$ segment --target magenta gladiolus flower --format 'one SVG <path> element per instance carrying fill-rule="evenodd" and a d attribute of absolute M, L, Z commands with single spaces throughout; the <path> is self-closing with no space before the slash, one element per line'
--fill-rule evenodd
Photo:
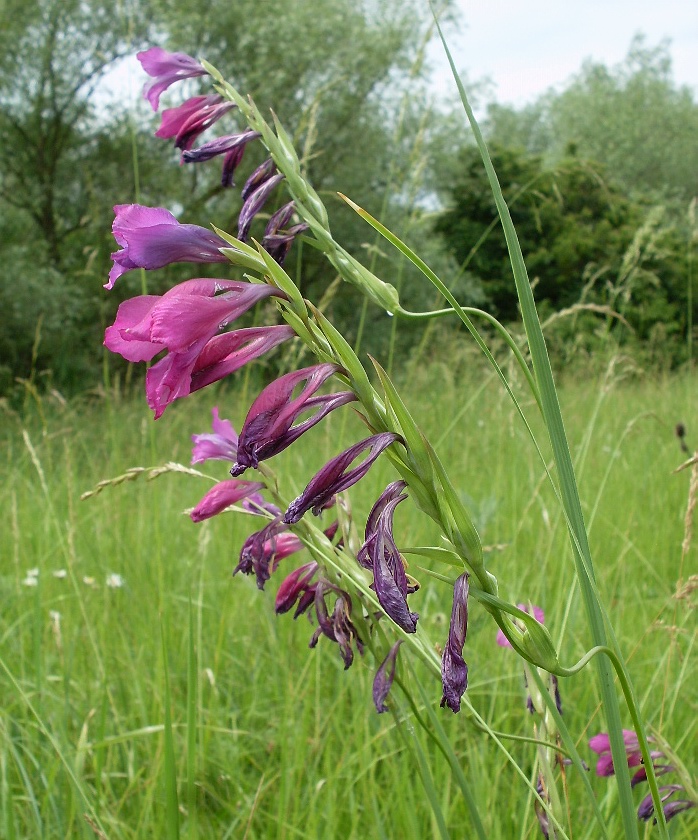
<path fill-rule="evenodd" d="M 196 225 L 182 224 L 168 211 L 162 208 L 153 208 L 135 204 L 114 206 L 115 218 L 112 228 L 114 236 L 121 249 L 111 255 L 114 262 L 105 288 L 110 289 L 121 275 L 136 268 L 155 269 L 177 262 L 209 263 L 216 262 L 227 262 L 227 258 L 219 250 L 228 247 L 228 242 L 205 228 Z"/>
<path fill-rule="evenodd" d="M 389 709 L 385 702 L 393 683 L 396 669 L 396 659 L 399 648 L 403 641 L 401 638 L 393 644 L 384 660 L 379 667 L 374 678 L 372 689 L 373 702 L 379 714 L 389 711 Z"/>
<path fill-rule="evenodd" d="M 225 114 L 236 107 L 234 103 L 226 101 L 220 96 L 211 94 L 191 98 L 179 106 L 165 110 L 162 115 L 161 124 L 154 136 L 163 139 L 175 138 L 175 147 L 184 150 L 189 150 L 198 137 L 221 118 Z"/>
<path fill-rule="evenodd" d="M 291 503 L 284 517 L 284 521 L 290 524 L 297 522 L 308 510 L 312 510 L 315 515 L 319 515 L 335 494 L 347 489 L 361 479 L 368 471 L 381 452 L 397 441 L 402 442 L 402 438 L 395 433 L 385 432 L 370 437 L 359 442 L 329 461 L 311 480 L 301 495 Z M 365 459 L 355 467 L 350 469 L 352 462 L 366 449 L 370 450 Z"/>
<path fill-rule="evenodd" d="M 238 437 L 230 421 L 219 417 L 218 407 L 213 407 L 212 433 L 195 434 L 191 436 L 193 444 L 191 464 L 203 463 L 208 460 L 225 460 L 234 462 L 236 460 Z"/>
<path fill-rule="evenodd" d="M 279 588 L 275 600 L 275 613 L 280 614 L 288 612 L 293 608 L 304 593 L 307 592 L 311 584 L 312 579 L 319 567 L 317 561 L 312 561 L 295 570 L 283 580 Z"/>
<path fill-rule="evenodd" d="M 209 491 L 205 495 L 190 513 L 191 519 L 195 522 L 199 522 L 217 515 L 232 505 L 248 497 L 262 488 L 264 484 L 260 482 L 252 482 L 233 479 L 228 479 L 217 484 Z"/>
<path fill-rule="evenodd" d="M 608 733 L 601 733 L 589 739 L 589 747 L 600 756 L 596 766 L 596 775 L 601 776 L 609 776 L 615 773 L 611 752 L 610 739 Z M 634 767 L 642 764 L 642 756 L 636 731 L 623 729 L 623 736 L 626 752 L 628 767 Z M 640 767 L 631 780 L 632 787 L 646 779 L 646 771 L 644 767 Z M 656 758 L 662 757 L 663 753 L 653 750 L 650 754 L 653 763 Z M 667 767 L 666 772 L 673 768 Z"/>
<path fill-rule="evenodd" d="M 512 647 L 511 643 L 508 640 L 501 629 L 498 629 L 496 639 L 497 644 L 502 647 Z M 544 612 L 540 607 L 533 605 L 533 616 L 540 624 L 544 624 Z M 523 604 L 517 604 L 518 608 L 527 613 L 531 612 L 528 606 Z"/>
<path fill-rule="evenodd" d="M 144 86 L 143 95 L 149 102 L 154 111 L 158 111 L 160 95 L 174 83 L 189 78 L 207 75 L 207 72 L 200 63 L 190 56 L 182 52 L 170 53 L 159 47 L 153 47 L 145 51 L 140 52 L 136 55 L 144 70 L 150 76 L 155 79 Z"/>
<path fill-rule="evenodd" d="M 215 337 L 206 344 L 197 358 L 192 371 L 190 391 L 195 391 L 221 379 L 269 351 L 279 344 L 296 336 L 292 327 L 285 325 L 275 325 L 266 327 L 247 328 L 225 333 Z"/>
<path fill-rule="evenodd" d="M 675 799 L 665 805 L 663 804 L 679 791 L 686 792 L 682 785 L 676 784 L 672 784 L 659 787 L 660 797 L 665 818 L 667 822 L 675 816 L 680 813 L 691 808 L 696 807 L 696 802 L 686 799 Z M 638 808 L 638 818 L 644 821 L 648 821 L 654 815 L 654 804 L 650 793 L 643 799 Z M 658 822 L 655 816 L 654 823 Z"/>
<path fill-rule="evenodd" d="M 467 633 L 468 611 L 469 577 L 465 572 L 455 580 L 454 593 L 450 626 L 447 640 L 442 656 L 441 673 L 442 677 L 443 693 L 440 706 L 447 706 L 455 713 L 460 712 L 461 698 L 467 688 L 468 668 L 462 655 Z"/>
<path fill-rule="evenodd" d="M 284 375 L 265 388 L 251 406 L 241 431 L 236 465 L 231 469 L 231 475 L 239 475 L 250 467 L 257 468 L 260 461 L 267 459 L 281 452 L 334 409 L 356 399 L 352 391 L 320 396 L 312 396 L 328 379 L 341 368 L 336 365 L 327 363 L 310 367 Z M 294 422 L 300 414 L 314 409 L 318 410 L 304 421 L 294 426 Z M 303 380 L 307 383 L 297 398 L 291 399 L 295 389 Z"/>

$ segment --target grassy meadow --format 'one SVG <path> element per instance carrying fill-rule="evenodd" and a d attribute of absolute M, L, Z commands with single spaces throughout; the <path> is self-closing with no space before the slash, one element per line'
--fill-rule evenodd
<path fill-rule="evenodd" d="M 424 838 L 436 832 L 409 743 L 418 738 L 430 759 L 436 788 L 452 837 L 470 837 L 468 812 L 443 758 L 417 727 L 398 733 L 391 715 L 377 716 L 370 698 L 374 667 L 369 654 L 345 672 L 337 649 L 323 638 L 315 650 L 307 649 L 312 629 L 306 620 L 274 615 L 273 596 L 283 575 L 307 560 L 290 556 L 261 593 L 252 578 L 230 576 L 244 538 L 259 526 L 248 516 L 225 514 L 196 526 L 184 515 L 212 484 L 207 479 L 174 472 L 122 482 L 83 502 L 79 497 L 103 479 L 172 461 L 189 465 L 191 433 L 210 429 L 210 409 L 214 404 L 239 427 L 256 389 L 245 379 L 175 404 L 154 424 L 142 396 L 91 396 L 66 404 L 55 396 L 28 400 L 21 414 L 4 407 L 0 440 L 0 496 L 5 522 L 0 534 L 0 837 L 7 838 L 319 838 Z M 563 378 L 560 397 L 577 470 L 599 585 L 632 674 L 645 718 L 693 770 L 697 713 L 694 594 L 676 591 L 696 570 L 698 534 L 682 553 L 690 471 L 672 473 L 685 459 L 674 433 L 675 423 L 685 422 L 690 449 L 698 448 L 698 389 L 695 377 L 630 376 L 627 362 L 619 359 L 602 374 Z M 402 394 L 470 505 L 504 597 L 541 605 L 564 663 L 572 664 L 590 647 L 565 527 L 544 469 L 514 408 L 490 375 L 467 362 L 427 366 L 402 378 Z M 425 675 L 426 689 L 461 759 L 491 839 L 540 837 L 531 795 L 497 746 L 463 714 L 438 709 L 441 686 Z M 473 601 L 464 655 L 470 667 L 469 700 L 491 728 L 505 734 L 531 734 L 519 659 L 495 644 L 495 625 Z M 612 838 L 622 833 L 613 781 L 594 776 L 588 737 L 603 730 L 595 674 L 589 669 L 560 683 L 565 721 L 579 743 Z M 273 462 L 287 497 L 294 497 L 323 462 L 362 435 L 363 426 L 348 407 L 335 413 Z M 424 586 L 409 600 L 435 643 L 446 641 L 451 594 L 411 564 L 410 571 Z M 384 458 L 348 493 L 359 533 L 374 499 L 395 474 Z M 434 525 L 408 502 L 396 512 L 395 533 L 399 547 L 438 541 Z M 575 840 L 596 837 L 578 777 L 569 771 L 565 793 Z M 521 741 L 503 741 L 524 769 L 533 766 L 534 746 Z M 695 811 L 669 823 L 672 838 L 695 837 Z M 522 398 L 546 459 L 550 455 L 531 401 Z M 214 481 L 227 478 L 225 462 L 208 462 L 199 468 Z"/>

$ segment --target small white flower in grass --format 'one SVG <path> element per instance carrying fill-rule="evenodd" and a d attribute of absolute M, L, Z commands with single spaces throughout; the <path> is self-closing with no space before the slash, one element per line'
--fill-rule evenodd
<path fill-rule="evenodd" d="M 53 577 L 59 579 L 63 579 L 67 577 L 67 571 L 64 569 L 60 569 L 53 571 Z"/>
<path fill-rule="evenodd" d="M 38 577 L 27 573 L 27 576 L 22 581 L 22 585 L 30 587 L 36 587 L 38 584 Z"/>
<path fill-rule="evenodd" d="M 107 576 L 106 581 L 106 585 L 107 587 L 116 589 L 124 587 L 124 579 L 120 574 L 112 573 Z"/>
<path fill-rule="evenodd" d="M 82 580 L 85 585 L 89 587 L 94 587 L 95 585 L 95 581 L 94 577 L 88 576 L 84 576 Z"/>
<path fill-rule="evenodd" d="M 39 574 L 39 568 L 35 567 L 27 571 L 27 574 L 26 572 L 28 578 L 30 577 L 37 578 Z"/>

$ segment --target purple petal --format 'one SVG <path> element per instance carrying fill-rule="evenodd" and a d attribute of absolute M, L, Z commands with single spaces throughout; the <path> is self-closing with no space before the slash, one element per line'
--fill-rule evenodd
<path fill-rule="evenodd" d="M 122 274 L 135 268 L 155 269 L 177 262 L 226 262 L 227 258 L 219 250 L 228 247 L 228 243 L 207 229 L 194 225 L 181 225 L 172 214 L 162 208 L 152 208 L 139 205 L 118 205 L 114 208 L 116 215 L 112 228 L 114 236 L 121 249 L 111 255 L 114 262 L 105 288 L 111 289 L 116 281 Z"/>
<path fill-rule="evenodd" d="M 298 437 L 317 423 L 332 410 L 355 399 L 354 395 L 349 392 L 313 398 L 313 394 L 340 368 L 333 364 L 320 364 L 284 375 L 267 386 L 255 400 L 249 411 L 241 431 L 238 449 L 238 461 L 231 471 L 232 475 L 239 475 L 248 467 L 256 468 L 261 460 L 267 459 L 281 452 L 294 442 Z M 296 426 L 292 425 L 300 414 L 315 407 L 319 410 L 312 416 Z M 307 383 L 296 399 L 291 399 L 295 388 L 303 381 Z"/>
<path fill-rule="evenodd" d="M 159 47 L 153 47 L 145 51 L 138 52 L 137 57 L 146 73 L 155 79 L 152 83 L 145 84 L 143 92 L 144 96 L 149 102 L 155 112 L 159 108 L 159 96 L 176 81 L 208 74 L 200 63 L 190 56 L 180 52 L 170 53 Z"/>
<path fill-rule="evenodd" d="M 234 462 L 236 458 L 238 437 L 230 421 L 224 419 L 220 419 L 217 407 L 213 407 L 212 412 L 213 418 L 212 425 L 213 433 L 192 434 L 193 445 L 191 464 L 203 463 L 208 460 L 225 460 Z"/>
<path fill-rule="evenodd" d="M 393 644 L 388 654 L 379 667 L 374 678 L 372 692 L 374 704 L 378 713 L 383 713 L 389 711 L 389 709 L 385 702 L 393 683 L 396 669 L 396 659 L 399 648 L 403 641 L 400 639 Z"/>
<path fill-rule="evenodd" d="M 262 184 L 274 174 L 275 170 L 275 165 L 272 159 L 268 159 L 254 170 L 247 180 L 241 192 L 241 197 L 243 202 Z"/>
<path fill-rule="evenodd" d="M 360 480 L 368 471 L 381 452 L 396 441 L 402 442 L 402 438 L 395 433 L 385 432 L 370 437 L 359 442 L 329 461 L 310 481 L 301 495 L 291 503 L 283 519 L 290 524 L 298 521 L 310 508 L 317 516 L 336 493 L 341 492 Z M 351 470 L 350 464 L 366 449 L 371 450 L 363 461 Z"/>
<path fill-rule="evenodd" d="M 223 98 L 215 94 L 192 97 L 180 105 L 163 111 L 160 126 L 155 133 L 156 138 L 169 139 L 177 136 L 185 125 L 193 115 L 198 113 L 203 109 L 210 108 L 221 103 Z"/>
<path fill-rule="evenodd" d="M 261 482 L 251 482 L 232 479 L 228 479 L 217 484 L 207 492 L 190 514 L 191 519 L 196 523 L 212 517 L 220 513 L 225 509 L 264 487 Z"/>
<path fill-rule="evenodd" d="M 198 390 L 229 375 L 272 349 L 279 344 L 295 336 L 293 329 L 285 324 L 267 327 L 248 328 L 222 334 L 211 339 L 205 346 L 197 359 L 192 372 L 191 392 Z"/>
<path fill-rule="evenodd" d="M 284 178 L 284 174 L 278 173 L 261 184 L 245 201 L 238 217 L 238 239 L 244 242 L 247 240 L 252 221 L 254 217 L 262 208 L 271 193 Z"/>
<path fill-rule="evenodd" d="M 144 321 L 148 320 L 153 307 L 160 300 L 160 296 L 145 295 L 129 299 L 121 303 L 118 308 L 114 324 L 106 329 L 105 333 L 104 344 L 110 351 L 120 354 L 124 358 L 132 362 L 151 361 L 155 355 L 163 350 L 163 346 L 148 339 L 142 340 L 129 339 L 125 340 L 122 336 L 122 331 L 131 330 Z"/>
<path fill-rule="evenodd" d="M 441 702 L 442 708 L 446 705 L 455 713 L 460 712 L 461 698 L 467 688 L 468 668 L 463 658 L 462 653 L 467 634 L 469 581 L 469 574 L 465 573 L 455 580 L 451 619 L 447 641 L 443 652 L 441 669 L 443 690 Z"/>
<path fill-rule="evenodd" d="M 297 602 L 301 595 L 307 590 L 314 575 L 318 568 L 318 562 L 312 561 L 307 564 L 303 565 L 287 576 L 280 586 L 275 599 L 275 613 L 282 614 L 290 611 Z"/>
<path fill-rule="evenodd" d="M 375 536 L 370 542 L 369 553 L 374 576 L 374 586 L 379 603 L 387 615 L 407 633 L 415 633 L 419 615 L 409 610 L 407 603 L 407 580 L 402 558 L 397 548 L 392 535 L 392 519 L 395 507 L 407 497 L 402 495 L 387 503 L 377 523 Z"/>
<path fill-rule="evenodd" d="M 277 210 L 270 218 L 265 229 L 265 237 L 276 234 L 279 230 L 284 228 L 292 216 L 295 208 L 295 201 L 290 201 Z"/>
<path fill-rule="evenodd" d="M 221 137 L 200 146 L 192 150 L 187 150 L 182 153 L 182 161 L 185 163 L 194 163 L 207 161 L 219 155 L 228 153 L 237 149 L 244 149 L 245 145 L 252 140 L 260 137 L 261 133 L 250 130 L 240 133 Z"/>

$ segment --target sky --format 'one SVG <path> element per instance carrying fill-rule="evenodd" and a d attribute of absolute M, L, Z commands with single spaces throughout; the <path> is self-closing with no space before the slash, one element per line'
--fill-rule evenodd
<path fill-rule="evenodd" d="M 675 82 L 692 86 L 698 99 L 698 2 L 693 0 L 533 0 L 456 0 L 459 10 L 460 32 L 449 32 L 447 39 L 457 66 L 472 82 L 488 76 L 493 84 L 488 98 L 519 107 L 531 102 L 551 86 L 560 89 L 581 67 L 584 60 L 589 58 L 610 66 L 622 61 L 635 34 L 644 33 L 648 46 L 655 46 L 664 39 L 669 39 Z M 430 49 L 430 60 L 434 68 L 434 85 L 440 94 L 456 91 L 439 44 Z"/>

